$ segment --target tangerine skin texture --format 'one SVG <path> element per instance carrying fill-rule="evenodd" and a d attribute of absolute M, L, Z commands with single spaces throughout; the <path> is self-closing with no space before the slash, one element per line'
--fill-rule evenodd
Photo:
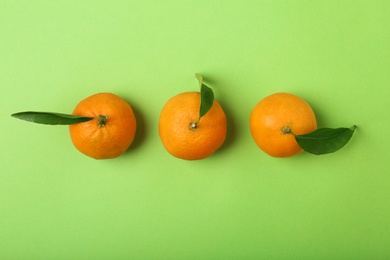
<path fill-rule="evenodd" d="M 125 152 L 133 142 L 136 131 L 136 119 L 131 106 L 124 100 L 115 94 L 109 93 L 99 93 L 82 100 L 73 111 L 73 115 L 95 117 L 92 120 L 85 122 L 69 126 L 71 139 L 75 147 L 82 153 L 90 157 L 97 159 L 107 159 L 117 157 Z M 100 127 L 98 123 L 100 114 L 108 117 L 104 126 Z"/>
<path fill-rule="evenodd" d="M 299 97 L 292 94 L 280 92 L 266 97 L 257 104 L 252 111 L 250 117 L 250 130 L 253 138 L 258 147 L 266 153 L 274 157 L 290 157 L 302 152 L 303 150 L 297 143 L 293 134 L 283 133 L 282 129 L 285 127 L 289 128 L 295 135 L 307 134 L 317 129 L 317 124 L 315 115 L 309 104 Z"/>
<path fill-rule="evenodd" d="M 197 121 L 199 116 L 200 102 L 200 92 L 184 92 L 173 97 L 167 101 L 160 114 L 159 125 L 159 136 L 166 150 L 172 155 L 177 158 L 188 160 L 196 160 L 205 158 L 214 153 L 217 149 L 221 147 L 225 140 L 227 129 L 227 123 L 226 116 L 222 108 L 218 102 L 214 100 L 213 105 L 209 111 L 201 118 L 195 130 L 190 130 L 190 124 Z"/>

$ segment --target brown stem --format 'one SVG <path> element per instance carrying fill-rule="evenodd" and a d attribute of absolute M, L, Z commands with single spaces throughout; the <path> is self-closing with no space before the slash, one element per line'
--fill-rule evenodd
<path fill-rule="evenodd" d="M 99 127 L 103 127 L 105 126 L 108 119 L 108 116 L 100 115 L 99 115 L 97 119 L 98 119 L 98 125 Z"/>
<path fill-rule="evenodd" d="M 283 134 L 291 134 L 295 136 L 295 134 L 294 134 L 289 126 L 284 126 L 281 130 Z"/>
<path fill-rule="evenodd" d="M 189 129 L 195 131 L 197 129 L 197 125 L 199 121 L 198 122 L 194 122 L 190 123 L 190 125 Z"/>

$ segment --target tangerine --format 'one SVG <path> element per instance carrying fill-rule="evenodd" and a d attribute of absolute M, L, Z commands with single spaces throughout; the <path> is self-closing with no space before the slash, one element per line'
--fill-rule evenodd
<path fill-rule="evenodd" d="M 226 137 L 227 127 L 227 123 L 226 116 L 222 108 L 218 102 L 214 99 L 211 109 L 203 116 L 199 120 L 200 96 L 200 92 L 184 92 L 169 99 L 164 106 L 160 114 L 159 125 L 159 136 L 166 150 L 175 157 L 187 160 L 196 160 L 205 158 L 209 156 L 222 146 Z"/>
<path fill-rule="evenodd" d="M 252 111 L 250 117 L 250 130 L 253 138 L 258 147 L 266 153 L 274 157 L 291 157 L 303 151 L 296 141 L 294 135 L 306 134 L 316 130 L 317 124 L 315 115 L 309 104 L 299 97 L 292 94 L 280 92 L 266 97 L 257 104 Z"/>
<path fill-rule="evenodd" d="M 110 93 L 98 93 L 86 98 L 79 103 L 73 111 L 73 115 L 91 117 L 95 118 L 86 122 L 70 125 L 69 127 L 71 139 L 75 147 L 82 153 L 90 157 L 97 159 L 105 159 L 117 157 L 125 152 L 134 140 L 136 129 L 136 119 L 131 106 L 127 102 L 117 95 Z"/>

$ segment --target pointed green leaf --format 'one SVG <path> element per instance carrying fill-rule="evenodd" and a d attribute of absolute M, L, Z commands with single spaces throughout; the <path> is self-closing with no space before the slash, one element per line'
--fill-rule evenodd
<path fill-rule="evenodd" d="M 56 125 L 68 125 L 75 124 L 92 120 L 94 118 L 92 117 L 85 117 L 66 114 L 57 113 L 43 112 L 37 112 L 30 111 L 26 112 L 21 112 L 13 114 L 11 116 L 19 119 L 27 121 L 41 124 Z"/>
<path fill-rule="evenodd" d="M 214 94 L 211 88 L 210 88 L 204 84 L 202 84 L 201 89 L 201 98 L 200 113 L 200 117 L 204 116 L 211 108 L 213 104 L 214 100 Z"/>
<path fill-rule="evenodd" d="M 207 113 L 211 108 L 213 104 L 214 100 L 214 94 L 211 88 L 210 88 L 203 83 L 203 76 L 200 74 L 196 73 L 195 76 L 198 79 L 200 87 L 200 94 L 201 98 L 200 103 L 200 108 L 199 119 Z"/>
<path fill-rule="evenodd" d="M 349 141 L 353 134 L 356 127 L 355 125 L 350 128 L 339 128 L 335 129 L 329 128 L 324 128 L 318 129 L 308 134 L 302 135 L 294 135 L 299 145 L 307 152 L 318 155 L 330 153 L 334 152 L 342 148 Z"/>

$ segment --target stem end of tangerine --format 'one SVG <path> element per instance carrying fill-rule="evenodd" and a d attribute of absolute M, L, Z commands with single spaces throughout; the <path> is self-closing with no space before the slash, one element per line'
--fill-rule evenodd
<path fill-rule="evenodd" d="M 284 126 L 281 130 L 283 134 L 290 134 L 295 135 L 292 131 L 290 127 L 286 126 Z"/>
<path fill-rule="evenodd" d="M 194 131 L 198 128 L 197 127 L 198 122 L 192 122 L 191 124 L 190 122 L 190 126 L 189 129 Z"/>
<path fill-rule="evenodd" d="M 100 127 L 104 127 L 108 119 L 108 116 L 100 115 L 98 117 L 98 126 Z"/>

